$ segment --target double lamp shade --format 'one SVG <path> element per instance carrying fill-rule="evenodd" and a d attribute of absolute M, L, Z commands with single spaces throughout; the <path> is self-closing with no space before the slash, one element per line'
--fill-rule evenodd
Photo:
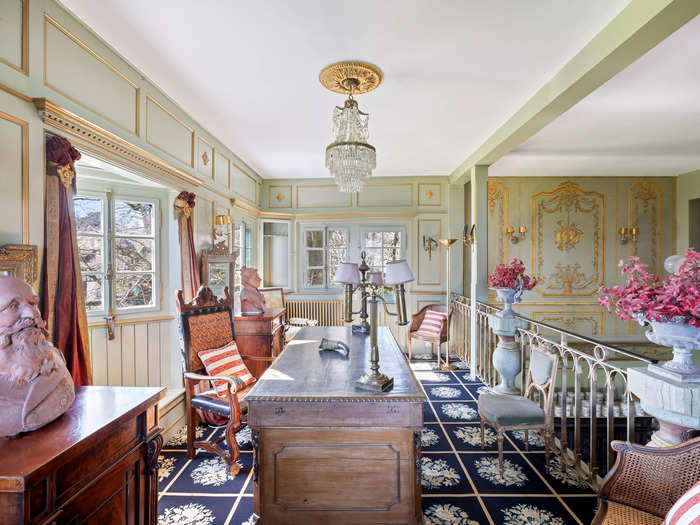
<path fill-rule="evenodd" d="M 391 286 L 403 284 L 414 280 L 411 270 L 406 260 L 389 261 L 386 265 L 386 278 L 383 282 L 381 272 L 371 272 L 369 275 L 369 282 L 374 285 L 380 286 L 384 284 Z M 343 262 L 339 264 L 335 277 L 335 282 L 357 286 L 361 281 L 361 277 L 358 264 L 354 263 Z"/>

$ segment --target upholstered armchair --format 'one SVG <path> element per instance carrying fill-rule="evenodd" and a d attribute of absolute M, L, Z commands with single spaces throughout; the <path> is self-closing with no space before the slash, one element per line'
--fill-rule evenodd
<path fill-rule="evenodd" d="M 203 350 L 219 348 L 234 341 L 234 329 L 232 317 L 232 303 L 228 287 L 224 288 L 224 298 L 218 299 L 207 286 L 202 286 L 191 303 L 184 302 L 182 289 L 176 292 L 176 300 L 184 365 L 184 372 L 188 458 L 195 459 L 195 449 L 199 448 L 220 456 L 226 462 L 229 475 L 235 476 L 240 470 L 240 465 L 237 461 L 241 453 L 234 435 L 246 427 L 247 404 L 244 398 L 253 385 L 246 386 L 242 380 L 236 377 L 208 375 L 198 353 Z M 211 423 L 226 424 L 223 436 L 215 441 L 195 440 L 196 427 L 200 417 Z M 212 388 L 208 390 L 211 380 L 221 380 L 228 384 L 226 400 L 220 399 Z M 226 449 L 221 446 L 221 441 L 225 441 Z"/>
<path fill-rule="evenodd" d="M 412 358 L 412 346 L 413 340 L 419 340 L 430 344 L 432 358 L 435 357 L 435 346 L 437 343 L 438 351 L 438 367 L 440 363 L 441 345 L 447 342 L 447 332 L 451 318 L 451 310 L 444 305 L 440 304 L 428 304 L 412 316 L 408 336 L 409 362 Z M 439 336 L 435 336 L 430 334 L 426 334 L 418 331 L 423 321 L 428 310 L 447 313 L 447 318 L 443 325 Z"/>
<path fill-rule="evenodd" d="M 696 483 L 700 480 L 700 437 L 675 446 L 663 448 L 642 446 L 621 441 L 612 441 L 611 448 L 618 452 L 615 464 L 605 477 L 599 493 L 599 509 L 591 525 L 625 525 L 629 524 L 650 525 L 661 525 L 672 506 Z"/>
<path fill-rule="evenodd" d="M 526 386 L 525 396 L 518 396 L 489 392 L 480 394 L 478 400 L 478 409 L 481 427 L 481 447 L 484 448 L 485 423 L 491 425 L 497 432 L 499 475 L 503 477 L 503 443 L 505 431 L 520 430 L 525 431 L 525 443 L 528 448 L 528 434 L 530 430 L 538 430 L 542 432 L 545 444 L 545 460 L 547 472 L 549 469 L 551 444 L 553 436 L 553 404 L 559 356 L 544 345 L 532 346 Z M 537 390 L 543 400 L 542 406 L 529 398 Z"/>

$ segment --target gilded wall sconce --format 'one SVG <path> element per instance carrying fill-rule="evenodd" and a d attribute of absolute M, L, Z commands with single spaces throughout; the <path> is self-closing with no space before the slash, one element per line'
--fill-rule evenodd
<path fill-rule="evenodd" d="M 625 244 L 630 241 L 636 243 L 638 238 L 639 232 L 639 227 L 621 227 L 618 231 L 618 237 L 621 244 Z"/>
<path fill-rule="evenodd" d="M 470 228 L 469 225 L 465 225 L 463 231 L 463 236 L 462 240 L 464 245 L 473 245 L 475 242 L 475 224 L 472 224 Z"/>
<path fill-rule="evenodd" d="M 516 233 L 515 228 L 509 225 L 506 229 L 506 236 L 510 239 L 511 243 L 516 244 L 521 240 L 524 240 L 527 229 L 526 227 L 521 225 Z"/>
<path fill-rule="evenodd" d="M 432 260 L 432 251 L 437 248 L 438 242 L 435 238 L 431 237 L 426 237 L 424 234 L 423 239 L 423 246 L 424 250 L 428 252 L 429 260 Z"/>

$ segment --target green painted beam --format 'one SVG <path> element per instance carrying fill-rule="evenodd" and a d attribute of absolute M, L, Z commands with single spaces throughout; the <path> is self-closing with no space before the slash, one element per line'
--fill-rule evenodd
<path fill-rule="evenodd" d="M 490 165 L 532 136 L 648 51 L 700 13 L 700 0 L 631 0 L 629 4 L 546 84 L 457 168 L 450 174 L 450 182 L 455 183 L 466 182 L 472 167 L 476 165 Z"/>

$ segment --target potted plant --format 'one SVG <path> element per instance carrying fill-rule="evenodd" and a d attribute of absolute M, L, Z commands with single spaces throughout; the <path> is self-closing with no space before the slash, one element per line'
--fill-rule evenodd
<path fill-rule="evenodd" d="M 524 290 L 531 290 L 537 283 L 536 279 L 525 274 L 525 264 L 519 259 L 515 257 L 510 264 L 498 264 L 493 271 L 488 277 L 488 284 L 490 288 L 495 290 L 498 298 L 504 305 L 503 316 L 509 316 L 514 315 L 511 306 L 520 302 Z"/>
<path fill-rule="evenodd" d="M 619 264 L 626 279 L 624 286 L 601 287 L 599 291 L 599 303 L 611 313 L 612 309 L 622 320 L 635 319 L 644 326 L 652 326 L 645 334 L 652 343 L 673 347 L 673 360 L 660 365 L 649 366 L 654 371 L 680 381 L 700 381 L 700 367 L 692 362 L 692 350 L 700 348 L 700 254 L 692 249 L 688 249 L 683 263 L 676 272 L 661 281 L 660 276 L 647 272 L 647 266 L 637 257 L 630 257 L 626 261 L 621 260 Z"/>
<path fill-rule="evenodd" d="M 493 363 L 500 376 L 500 383 L 493 388 L 498 393 L 518 395 L 520 391 L 515 382 L 515 378 L 520 371 L 521 361 L 520 348 L 515 339 L 516 330 L 527 326 L 527 322 L 516 318 L 510 305 L 520 302 L 523 291 L 532 289 L 537 283 L 536 279 L 525 274 L 525 266 L 521 260 L 514 258 L 510 264 L 499 264 L 489 276 L 488 281 L 489 287 L 495 290 L 498 295 L 498 299 L 504 303 L 504 309 L 496 314 L 489 315 L 489 324 L 495 334 L 500 338 L 492 357 Z"/>

